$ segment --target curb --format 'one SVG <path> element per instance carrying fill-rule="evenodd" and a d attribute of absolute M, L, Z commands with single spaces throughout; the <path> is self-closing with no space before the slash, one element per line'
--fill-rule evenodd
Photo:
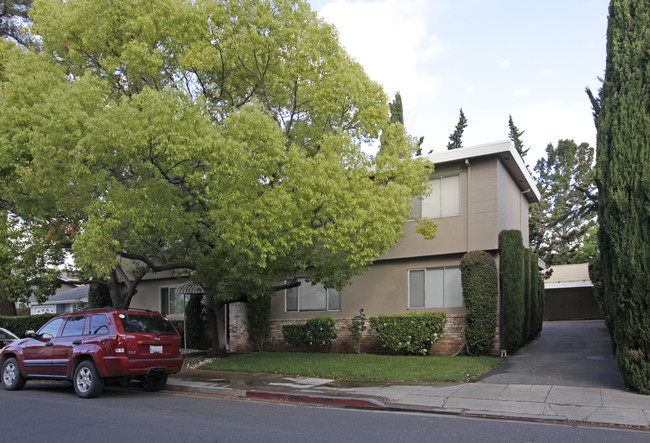
<path fill-rule="evenodd" d="M 303 403 L 330 405 L 359 408 L 384 409 L 386 404 L 377 400 L 369 398 L 341 397 L 326 396 L 306 394 L 255 390 L 250 390 L 246 392 L 246 398 L 254 398 L 270 400 L 276 400 Z"/>

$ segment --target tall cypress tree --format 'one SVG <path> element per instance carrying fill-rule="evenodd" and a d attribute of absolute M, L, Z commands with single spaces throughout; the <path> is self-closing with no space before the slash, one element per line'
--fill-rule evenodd
<path fill-rule="evenodd" d="M 607 37 L 607 55 L 605 76 L 600 95 L 600 109 L 597 113 L 597 182 L 599 190 L 599 237 L 604 288 L 604 308 L 610 324 L 616 359 L 626 384 L 643 393 L 650 394 L 650 113 L 650 34 L 647 27 L 650 22 L 650 3 L 646 0 L 612 0 L 610 4 Z"/>

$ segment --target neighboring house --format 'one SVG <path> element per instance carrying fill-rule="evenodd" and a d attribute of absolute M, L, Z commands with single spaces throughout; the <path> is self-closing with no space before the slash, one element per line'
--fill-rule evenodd
<path fill-rule="evenodd" d="M 30 314 L 32 315 L 48 313 L 59 314 L 61 313 L 72 312 L 86 307 L 88 302 L 88 285 L 84 285 L 67 289 L 61 290 L 48 298 L 49 299 L 40 305 L 33 301 L 30 305 Z"/>
<path fill-rule="evenodd" d="M 544 320 L 570 320 L 603 319 L 593 293 L 593 285 L 589 277 L 588 264 L 580 264 L 558 265 L 551 267 L 552 272 L 550 277 L 545 282 L 545 295 Z"/>
<path fill-rule="evenodd" d="M 498 237 L 501 230 L 516 229 L 522 232 L 524 244 L 528 248 L 528 224 L 529 204 L 539 201 L 540 195 L 522 160 L 511 143 L 507 141 L 431 154 L 425 157 L 434 163 L 435 171 L 430 180 L 432 191 L 430 196 L 415 200 L 412 217 L 404 226 L 404 238 L 376 261 L 366 274 L 353 278 L 350 285 L 339 291 L 305 283 L 296 288 L 280 292 L 272 298 L 271 319 L 271 338 L 264 349 L 273 350 L 291 349 L 282 340 L 281 327 L 285 324 L 305 321 L 314 316 L 330 316 L 336 320 L 339 337 L 333 351 L 353 350 L 353 344 L 347 339 L 350 320 L 362 307 L 367 315 L 435 311 L 447 312 L 447 324 L 443 338 L 433 346 L 430 353 L 451 355 L 461 349 L 464 339 L 465 308 L 463 302 L 459 264 L 464 254 L 473 250 L 484 250 L 492 255 L 499 267 Z M 230 304 L 228 324 L 230 350 L 235 353 L 255 349 L 247 342 L 245 304 Z M 434 218 L 438 224 L 438 237 L 428 241 L 415 232 L 416 218 Z M 377 342 L 370 336 L 362 339 L 362 349 L 371 350 L 376 348 Z M 497 353 L 501 349 L 498 330 L 493 352 Z"/>

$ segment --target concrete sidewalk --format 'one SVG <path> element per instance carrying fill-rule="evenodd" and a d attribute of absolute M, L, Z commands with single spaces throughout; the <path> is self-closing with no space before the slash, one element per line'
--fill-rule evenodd
<path fill-rule="evenodd" d="M 521 384 L 469 383 L 434 383 L 406 384 L 366 383 L 355 386 L 342 386 L 333 380 L 314 378 L 281 376 L 266 374 L 244 374 L 185 369 L 178 374 L 169 377 L 167 390 L 240 397 L 364 408 L 394 409 L 473 416 L 603 425 L 622 425 L 650 431 L 650 397 L 618 389 Z"/>

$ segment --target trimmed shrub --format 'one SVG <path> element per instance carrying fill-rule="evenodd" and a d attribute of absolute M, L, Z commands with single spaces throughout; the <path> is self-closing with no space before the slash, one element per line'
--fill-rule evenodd
<path fill-rule="evenodd" d="M 541 277 L 538 268 L 538 264 L 539 254 L 535 253 L 531 253 L 529 266 L 530 270 L 530 291 L 531 297 L 530 320 L 528 341 L 532 340 L 540 333 L 539 319 L 543 317 L 543 313 L 540 314 L 540 299 L 539 295 L 540 293 L 539 286 Z"/>
<path fill-rule="evenodd" d="M 52 318 L 59 314 L 38 314 L 40 315 L 18 316 L 10 316 L 0 317 L 0 326 L 11 331 L 19 337 L 24 337 L 25 332 L 28 330 L 37 330 Z"/>
<path fill-rule="evenodd" d="M 383 348 L 395 353 L 418 355 L 426 355 L 433 344 L 442 337 L 446 320 L 446 314 L 439 312 L 419 313 L 399 314 L 379 315 L 370 317 L 370 324 L 377 332 L 376 337 Z"/>
<path fill-rule="evenodd" d="M 497 321 L 498 282 L 496 265 L 492 257 L 484 251 L 473 251 L 466 254 L 462 259 L 460 264 L 463 296 L 467 312 L 465 320 L 465 336 L 470 352 L 479 353 L 491 348 L 495 339 L 495 330 Z"/>
<path fill-rule="evenodd" d="M 110 307 L 112 306 L 112 302 L 108 286 L 101 284 L 90 284 L 88 292 L 88 308 L 97 308 Z"/>
<path fill-rule="evenodd" d="M 282 330 L 283 340 L 287 343 L 297 347 L 304 343 L 307 335 L 306 330 L 306 324 L 302 323 L 298 323 L 294 324 L 287 324 L 282 326 Z"/>
<path fill-rule="evenodd" d="M 537 292 L 533 293 L 532 290 L 531 278 L 532 278 L 530 262 L 531 260 L 531 249 L 524 249 L 524 260 L 523 264 L 524 280 L 524 318 L 522 326 L 522 333 L 520 345 L 523 346 L 530 341 L 531 335 L 536 326 L 537 318 L 532 317 L 532 298 L 537 298 Z"/>
<path fill-rule="evenodd" d="M 270 320 L 271 304 L 271 297 L 267 296 L 259 296 L 255 298 L 248 300 L 247 305 L 248 335 L 248 341 L 256 346 L 260 352 L 263 348 L 263 343 L 270 335 L 270 330 L 271 324 Z"/>
<path fill-rule="evenodd" d="M 524 262 L 524 249 L 522 236 L 520 230 L 502 230 L 499 235 L 500 263 L 501 267 L 500 272 L 501 279 L 502 299 L 503 343 L 508 352 L 516 350 L 522 341 L 522 336 L 524 317 L 524 274 L 523 270 Z"/>
<path fill-rule="evenodd" d="M 537 273 L 538 287 L 538 303 L 539 307 L 537 321 L 536 336 L 542 331 L 543 325 L 543 320 L 545 301 L 545 287 L 544 280 L 540 272 Z"/>
<path fill-rule="evenodd" d="M 306 323 L 306 336 L 305 341 L 310 345 L 316 345 L 324 348 L 329 351 L 336 341 L 337 333 L 334 320 L 329 317 L 317 317 L 309 319 Z"/>

